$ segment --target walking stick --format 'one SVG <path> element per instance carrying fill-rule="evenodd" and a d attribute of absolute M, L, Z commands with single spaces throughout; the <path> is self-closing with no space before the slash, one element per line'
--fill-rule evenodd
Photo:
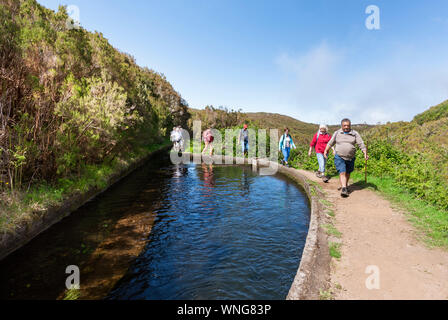
<path fill-rule="evenodd" d="M 367 167 L 368 161 L 366 157 L 365 162 L 365 182 L 367 185 Z M 368 142 L 366 142 L 366 152 L 368 155 Z"/>

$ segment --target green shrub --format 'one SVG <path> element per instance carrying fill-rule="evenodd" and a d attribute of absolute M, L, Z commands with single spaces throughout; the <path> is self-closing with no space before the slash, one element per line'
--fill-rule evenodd
<path fill-rule="evenodd" d="M 80 175 L 83 166 L 102 163 L 138 150 L 150 144 L 160 144 L 175 125 L 182 125 L 185 129 L 189 118 L 188 105 L 162 74 L 137 65 L 133 57 L 112 47 L 100 32 L 92 33 L 82 28 L 76 29 L 67 28 L 66 24 L 68 17 L 65 6 L 61 6 L 57 13 L 43 7 L 34 0 L 9 0 L 0 2 L 0 59 L 5 62 L 0 81 L 0 105 L 10 106 L 10 111 L 2 108 L 1 125 L 6 129 L 0 141 L 0 181 L 11 180 L 8 184 L 0 183 L 0 191 L 28 186 L 40 180 L 54 181 L 69 176 L 74 173 Z"/>

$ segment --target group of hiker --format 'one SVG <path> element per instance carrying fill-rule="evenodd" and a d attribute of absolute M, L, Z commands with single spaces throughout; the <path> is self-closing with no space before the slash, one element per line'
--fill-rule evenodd
<path fill-rule="evenodd" d="M 363 151 L 365 159 L 368 160 L 368 156 L 367 149 L 360 134 L 352 128 L 351 120 L 347 119 L 343 119 L 341 123 L 341 128 L 331 136 L 327 125 L 321 124 L 318 131 L 314 136 L 310 144 L 310 148 L 308 154 L 311 158 L 314 149 L 316 153 L 319 166 L 316 176 L 327 184 L 330 180 L 326 174 L 326 167 L 329 153 L 331 149 L 334 154 L 334 161 L 336 169 L 339 173 L 341 186 L 341 197 L 349 197 L 348 183 L 351 174 L 354 170 L 356 157 L 356 145 Z M 282 152 L 283 156 L 282 164 L 289 167 L 290 154 L 292 149 L 297 149 L 292 137 L 288 128 L 286 128 L 279 142 L 279 152 Z M 247 155 L 249 148 L 249 135 L 248 126 L 246 123 L 241 130 L 238 137 L 238 143 L 241 147 L 244 155 Z M 202 137 L 205 144 L 202 154 L 205 154 L 207 149 L 209 149 L 209 154 L 213 155 L 213 145 L 214 137 L 211 129 L 207 129 L 203 133 Z M 182 135 L 180 133 L 180 127 L 174 129 L 171 140 L 181 144 Z"/>
<path fill-rule="evenodd" d="M 182 133 L 182 128 L 179 126 L 173 128 L 169 139 L 173 142 L 175 152 L 184 152 L 184 139 Z M 213 146 L 214 138 L 213 134 L 212 129 L 209 128 L 203 132 L 202 136 L 202 140 L 204 141 L 205 146 L 202 152 L 203 156 L 206 152 L 208 148 L 209 151 L 209 156 L 213 155 Z M 247 155 L 249 150 L 249 137 L 248 126 L 249 125 L 245 124 L 243 129 L 241 130 L 239 135 L 238 144 L 242 144 L 242 150 L 243 154 Z"/>
<path fill-rule="evenodd" d="M 341 186 L 341 197 L 349 197 L 348 183 L 351 174 L 354 170 L 356 157 L 356 145 L 363 151 L 366 162 L 369 158 L 367 148 L 358 132 L 352 129 L 352 125 L 351 120 L 346 118 L 341 121 L 341 129 L 337 130 L 332 137 L 328 132 L 328 127 L 325 125 L 320 125 L 319 131 L 314 137 L 310 145 L 309 156 L 311 156 L 313 148 L 315 149 L 319 165 L 319 169 L 316 174 L 318 178 L 322 178 L 325 183 L 328 183 L 329 179 L 325 174 L 327 161 L 330 150 L 332 150 L 334 154 L 334 160 L 335 166 L 339 174 Z"/>
<path fill-rule="evenodd" d="M 326 172 L 326 167 L 329 153 L 331 149 L 334 154 L 334 160 L 335 166 L 339 174 L 341 186 L 341 197 L 349 197 L 348 184 L 351 174 L 354 170 L 356 157 L 356 145 L 362 150 L 366 161 L 369 159 L 367 148 L 358 132 L 352 129 L 352 124 L 350 119 L 345 118 L 341 122 L 341 129 L 337 130 L 332 137 L 326 124 L 321 124 L 318 131 L 314 136 L 310 144 L 310 148 L 308 154 L 311 158 L 313 149 L 315 150 L 319 167 L 315 175 L 326 183 L 330 182 Z M 286 128 L 279 142 L 279 149 L 283 154 L 282 164 L 289 167 L 289 161 L 291 149 L 297 149 L 294 143 L 288 128 Z"/>

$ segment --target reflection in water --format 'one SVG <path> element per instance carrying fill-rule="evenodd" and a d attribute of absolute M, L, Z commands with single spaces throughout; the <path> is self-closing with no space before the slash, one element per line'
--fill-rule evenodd
<path fill-rule="evenodd" d="M 210 191 L 213 189 L 215 182 L 214 183 L 213 165 L 206 165 L 204 162 L 202 165 L 203 178 L 205 187 Z"/>
<path fill-rule="evenodd" d="M 214 166 L 203 163 L 202 166 L 202 171 L 200 171 L 200 176 L 202 176 L 203 183 L 202 188 L 203 186 L 202 197 L 202 206 L 208 210 L 211 211 L 215 210 L 212 204 L 212 202 L 208 199 L 212 197 L 213 197 L 213 189 L 215 184 L 214 180 L 213 167 Z"/>
<path fill-rule="evenodd" d="M 248 196 L 248 195 L 250 191 L 250 186 L 248 174 L 246 170 L 243 170 L 242 181 L 241 185 L 242 189 L 242 196 Z"/>

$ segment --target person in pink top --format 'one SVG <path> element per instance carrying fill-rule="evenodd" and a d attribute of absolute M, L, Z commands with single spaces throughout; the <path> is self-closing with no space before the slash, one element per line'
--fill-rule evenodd
<path fill-rule="evenodd" d="M 325 183 L 328 183 L 329 179 L 325 174 L 326 170 L 326 164 L 327 160 L 324 156 L 324 153 L 327 146 L 332 137 L 328 132 L 328 127 L 325 125 L 320 125 L 319 131 L 315 134 L 311 143 L 309 151 L 309 156 L 311 156 L 313 148 L 314 148 L 316 152 L 319 165 L 319 170 L 316 174 L 318 178 L 322 178 Z"/>
<path fill-rule="evenodd" d="M 210 156 L 214 155 L 213 154 L 213 145 L 214 137 L 212 131 L 212 129 L 207 129 L 203 134 L 203 139 L 205 143 L 205 146 L 202 153 L 204 155 L 206 151 L 206 150 L 210 145 Z"/>

